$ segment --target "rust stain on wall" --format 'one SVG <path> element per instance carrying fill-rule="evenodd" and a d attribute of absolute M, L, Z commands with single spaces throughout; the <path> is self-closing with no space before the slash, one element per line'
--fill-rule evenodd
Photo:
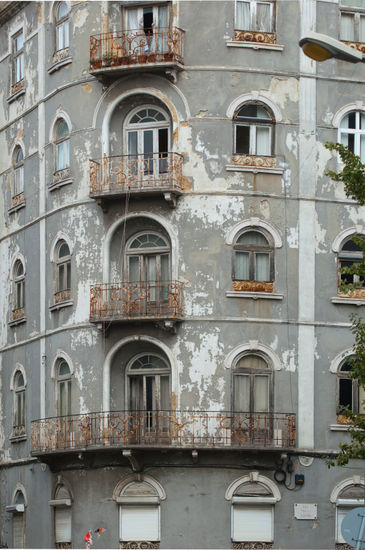
<path fill-rule="evenodd" d="M 38 8 L 38 23 L 41 24 L 42 22 L 42 6 L 41 2 L 38 2 L 37 6 Z"/>
<path fill-rule="evenodd" d="M 84 91 L 88 93 L 91 93 L 93 89 L 91 85 L 87 84 L 84 84 L 81 86 Z"/>

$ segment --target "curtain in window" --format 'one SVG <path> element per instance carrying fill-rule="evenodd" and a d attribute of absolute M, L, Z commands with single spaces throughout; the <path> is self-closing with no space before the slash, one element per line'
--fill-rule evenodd
<path fill-rule="evenodd" d="M 354 16 L 350 14 L 346 14 L 345 13 L 341 14 L 341 20 L 340 35 L 342 40 L 351 41 L 353 41 L 355 37 L 354 36 Z"/>
<path fill-rule="evenodd" d="M 168 35 L 167 37 L 168 29 L 168 6 L 158 6 L 158 27 L 157 31 L 159 32 L 158 36 L 157 45 L 157 52 L 162 53 L 160 52 L 166 53 L 168 50 Z"/>
<path fill-rule="evenodd" d="M 250 279 L 249 272 L 249 253 L 247 252 L 236 252 L 235 259 L 235 279 L 240 280 L 248 280 Z"/>
<path fill-rule="evenodd" d="M 236 28 L 239 30 L 248 30 L 251 28 L 250 21 L 250 2 L 237 0 L 236 5 Z"/>
<path fill-rule="evenodd" d="M 360 16 L 359 29 L 359 41 L 361 42 L 365 42 L 365 16 Z"/>
<path fill-rule="evenodd" d="M 250 379 L 248 375 L 243 375 L 242 374 L 234 376 L 234 410 L 237 412 L 250 412 Z"/>
<path fill-rule="evenodd" d="M 256 5 L 256 19 L 255 30 L 260 31 L 267 32 L 271 32 L 271 25 L 270 8 L 270 4 L 258 2 Z"/>
<path fill-rule="evenodd" d="M 138 8 L 127 9 L 127 19 L 126 23 L 127 27 L 126 30 L 135 30 L 141 27 L 138 23 Z"/>
<path fill-rule="evenodd" d="M 264 375 L 256 375 L 254 381 L 254 412 L 268 412 L 269 396 L 269 377 Z"/>
<path fill-rule="evenodd" d="M 270 128 L 262 126 L 257 126 L 256 131 L 256 155 L 270 155 L 271 151 L 270 150 Z"/>
<path fill-rule="evenodd" d="M 255 280 L 260 281 L 269 281 L 270 279 L 269 266 L 269 254 L 260 253 L 256 253 L 255 256 L 255 260 L 256 264 L 255 269 Z"/>

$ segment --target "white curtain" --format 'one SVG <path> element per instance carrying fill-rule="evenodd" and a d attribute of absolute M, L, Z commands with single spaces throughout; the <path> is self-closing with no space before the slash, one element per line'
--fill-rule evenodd
<path fill-rule="evenodd" d="M 269 281 L 270 279 L 269 268 L 269 254 L 265 253 L 255 253 L 255 280 L 260 281 Z"/>
<path fill-rule="evenodd" d="M 250 408 L 250 379 L 248 375 L 239 374 L 234 376 L 234 408 L 236 412 L 249 412 Z"/>
<path fill-rule="evenodd" d="M 168 53 L 168 39 L 167 35 L 168 29 L 168 6 L 158 6 L 158 26 L 157 33 L 158 31 L 157 48 L 157 52 L 162 53 Z"/>
<path fill-rule="evenodd" d="M 256 126 L 256 155 L 270 155 L 271 151 L 270 150 L 270 127 L 260 126 Z"/>
<path fill-rule="evenodd" d="M 236 29 L 241 30 L 250 30 L 251 26 L 250 21 L 250 2 L 246 1 L 238 0 L 236 2 Z"/>
<path fill-rule="evenodd" d="M 341 13 L 341 23 L 340 36 L 342 40 L 351 41 L 355 40 L 354 39 L 354 16 L 350 14 L 343 13 L 342 15 Z"/>
<path fill-rule="evenodd" d="M 264 375 L 256 375 L 254 381 L 254 412 L 268 412 L 269 396 L 269 377 Z"/>
<path fill-rule="evenodd" d="M 267 32 L 271 32 L 271 19 L 270 14 L 271 8 L 270 4 L 266 3 L 257 2 L 256 7 L 256 19 L 255 30 L 260 31 Z"/>
<path fill-rule="evenodd" d="M 235 259 L 235 279 L 240 280 L 249 280 L 249 253 L 247 252 L 236 252 Z"/>
<path fill-rule="evenodd" d="M 141 27 L 138 23 L 138 8 L 132 8 L 127 10 L 127 20 L 126 22 L 127 26 L 126 30 L 135 30 Z"/>

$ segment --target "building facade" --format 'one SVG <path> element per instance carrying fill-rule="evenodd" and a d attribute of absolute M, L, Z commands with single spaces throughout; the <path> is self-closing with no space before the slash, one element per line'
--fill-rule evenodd
<path fill-rule="evenodd" d="M 362 412 L 362 393 L 349 374 L 353 342 L 349 316 L 363 310 L 365 291 L 342 292 L 340 268 L 358 261 L 361 254 L 352 237 L 365 233 L 364 210 L 347 198 L 342 187 L 324 175 L 327 168 L 338 169 L 340 160 L 325 148 L 325 141 L 341 141 L 365 159 L 365 68 L 332 60 L 320 65 L 304 57 L 297 42 L 309 29 L 325 33 L 365 51 L 365 6 L 362 0 L 304 0 L 0 2 L 0 73 L 2 85 L 0 107 L 0 255 L 0 385 L 0 544 L 9 547 L 48 548 L 82 548 L 86 532 L 92 532 L 95 548 L 346 548 L 339 526 L 348 510 L 364 502 L 365 485 L 362 461 L 353 461 L 347 468 L 327 468 L 326 461 L 349 436 L 341 406 Z"/>

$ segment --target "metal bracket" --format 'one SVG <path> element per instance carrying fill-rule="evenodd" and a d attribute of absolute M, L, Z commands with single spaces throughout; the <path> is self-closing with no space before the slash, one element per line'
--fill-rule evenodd
<path fill-rule="evenodd" d="M 176 334 L 176 322 L 172 320 L 163 320 L 155 323 L 156 326 L 173 334 Z"/>
<path fill-rule="evenodd" d="M 195 465 L 198 461 L 198 451 L 196 450 L 192 450 L 192 460 Z"/>
<path fill-rule="evenodd" d="M 176 202 L 177 202 L 175 194 L 170 192 L 165 192 L 164 195 L 164 199 L 167 201 L 171 208 L 176 208 Z"/>
<path fill-rule="evenodd" d="M 167 69 L 166 68 L 165 73 L 168 79 L 175 83 L 177 82 L 177 71 L 173 69 Z"/>
<path fill-rule="evenodd" d="M 131 465 L 133 473 L 134 472 L 139 472 L 143 469 L 141 464 L 132 450 L 123 450 L 122 453 L 123 457 L 127 458 L 129 461 Z"/>

